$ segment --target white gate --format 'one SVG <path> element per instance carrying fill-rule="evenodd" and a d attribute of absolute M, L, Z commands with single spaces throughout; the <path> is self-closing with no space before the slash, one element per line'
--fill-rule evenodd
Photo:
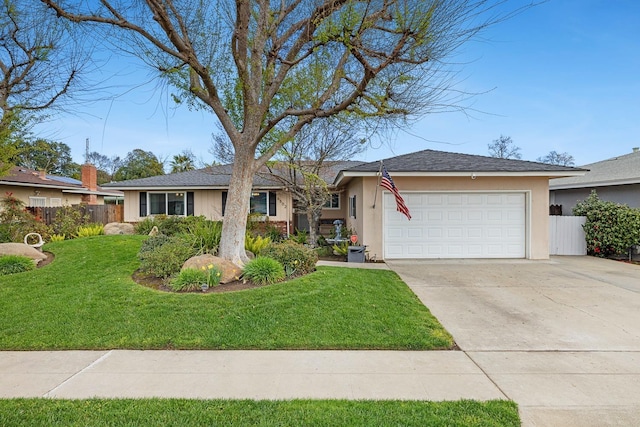
<path fill-rule="evenodd" d="M 586 255 L 586 242 L 585 233 L 582 226 L 586 223 L 586 217 L 580 216 L 549 216 L 549 255 Z"/>

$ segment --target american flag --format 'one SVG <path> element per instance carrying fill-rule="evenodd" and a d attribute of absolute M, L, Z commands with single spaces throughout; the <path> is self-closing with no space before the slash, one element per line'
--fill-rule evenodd
<path fill-rule="evenodd" d="M 411 216 L 409 210 L 406 205 L 403 199 L 393 181 L 391 177 L 388 173 L 386 169 L 383 164 L 382 169 L 381 186 L 390 191 L 394 195 L 397 207 L 397 211 L 403 214 L 410 220 Z"/>

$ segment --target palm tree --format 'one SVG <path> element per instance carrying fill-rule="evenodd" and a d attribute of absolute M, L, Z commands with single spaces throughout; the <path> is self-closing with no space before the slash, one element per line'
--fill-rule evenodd
<path fill-rule="evenodd" d="M 171 166 L 171 173 L 175 173 L 189 171 L 195 169 L 195 161 L 193 153 L 188 150 L 184 150 L 181 154 L 174 155 L 172 160 L 170 164 Z"/>

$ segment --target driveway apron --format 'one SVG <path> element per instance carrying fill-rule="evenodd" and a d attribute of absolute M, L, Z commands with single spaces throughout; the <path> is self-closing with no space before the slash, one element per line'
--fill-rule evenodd
<path fill-rule="evenodd" d="M 555 257 L 544 261 L 516 260 L 408 260 L 388 262 L 453 336 L 459 346 L 496 385 L 505 395 L 519 404 L 523 426 L 575 426 L 638 425 L 640 418 L 640 266 L 590 257 Z"/>

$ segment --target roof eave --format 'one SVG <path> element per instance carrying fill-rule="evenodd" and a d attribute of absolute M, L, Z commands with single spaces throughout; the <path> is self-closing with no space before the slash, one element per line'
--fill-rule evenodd
<path fill-rule="evenodd" d="M 110 189 L 125 191 L 181 191 L 204 190 L 228 190 L 229 186 L 203 186 L 173 185 L 171 186 L 109 186 Z M 253 186 L 252 189 L 259 190 L 282 190 L 284 186 L 265 186 L 261 185 L 259 186 Z"/>
<path fill-rule="evenodd" d="M 585 188 L 598 187 L 613 186 L 635 184 L 640 184 L 640 178 L 629 178 L 631 179 L 618 180 L 604 181 L 582 182 L 566 184 L 556 184 L 550 183 L 549 190 L 574 189 Z"/>
<path fill-rule="evenodd" d="M 32 183 L 19 182 L 9 181 L 0 180 L 0 185 L 27 187 L 43 188 L 61 190 L 76 190 L 80 188 L 74 187 L 50 184 Z"/>
<path fill-rule="evenodd" d="M 541 177 L 554 178 L 578 176 L 586 175 L 586 171 L 579 170 L 575 171 L 520 171 L 516 172 L 502 171 L 460 171 L 438 172 L 393 172 L 393 177 L 472 177 Z M 366 171 L 341 171 L 334 182 L 336 186 L 340 185 L 345 179 L 356 177 L 373 177 L 378 176 L 378 172 Z"/>

